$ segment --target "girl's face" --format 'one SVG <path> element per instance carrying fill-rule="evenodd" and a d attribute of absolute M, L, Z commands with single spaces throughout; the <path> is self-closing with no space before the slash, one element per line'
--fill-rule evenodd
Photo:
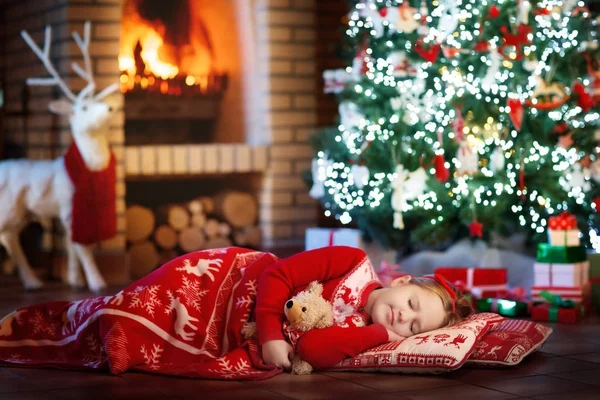
<path fill-rule="evenodd" d="M 380 323 L 390 330 L 401 336 L 407 337 L 437 329 L 443 326 L 446 314 L 441 298 L 432 291 L 408 283 L 411 277 L 407 276 L 396 281 L 393 287 L 380 289 L 373 292 L 374 297 L 370 312 L 373 323 Z"/>

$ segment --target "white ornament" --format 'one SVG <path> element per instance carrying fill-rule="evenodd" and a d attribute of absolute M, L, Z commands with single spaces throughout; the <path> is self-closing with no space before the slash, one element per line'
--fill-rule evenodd
<path fill-rule="evenodd" d="M 574 163 L 566 172 L 566 176 L 559 179 L 559 181 L 563 187 L 564 191 L 570 192 L 572 191 L 576 193 L 587 192 L 591 190 L 591 186 L 590 179 L 591 173 L 590 169 L 584 167 L 579 163 Z"/>
<path fill-rule="evenodd" d="M 460 19 L 458 13 L 458 8 L 455 0 L 447 0 L 444 5 L 443 13 L 438 22 L 437 31 L 438 31 L 437 38 L 438 43 L 443 43 L 448 36 L 453 34 L 457 27 Z"/>
<path fill-rule="evenodd" d="M 327 177 L 327 169 L 331 166 L 331 161 L 327 159 L 319 158 L 313 158 L 311 165 L 313 167 L 311 168 L 313 184 L 309 192 L 309 196 L 314 199 L 318 199 L 322 198 L 325 194 L 325 190 L 324 183 Z"/>
<path fill-rule="evenodd" d="M 596 159 L 590 166 L 590 173 L 591 177 L 596 183 L 600 184 L 600 159 Z"/>
<path fill-rule="evenodd" d="M 417 72 L 416 68 L 411 64 L 406 55 L 406 52 L 402 51 L 394 51 L 389 54 L 387 61 L 392 65 L 392 70 L 391 74 L 398 78 L 403 78 L 409 76 L 416 76 Z"/>
<path fill-rule="evenodd" d="M 360 111 L 357 105 L 349 101 L 343 101 L 338 106 L 340 117 L 340 122 L 346 129 L 350 129 L 360 127 L 364 123 L 365 119 L 364 115 Z"/>
<path fill-rule="evenodd" d="M 73 286 L 81 286 L 83 279 L 79 265 L 83 267 L 89 290 L 96 291 L 104 289 L 106 284 L 95 263 L 91 246 L 72 242 L 71 237 L 72 210 L 75 188 L 67 172 L 64 157 L 58 159 L 41 161 L 23 160 L 15 161 L 11 160 L 0 162 L 0 181 L 5 189 L 0 191 L 0 233 L 14 264 L 19 268 L 19 274 L 26 289 L 39 289 L 43 284 L 33 271 L 20 246 L 19 239 L 20 230 L 25 226 L 30 215 L 40 218 L 60 217 L 60 221 L 68 233 L 65 237 L 68 260 L 67 282 Z M 84 68 L 76 63 L 71 64 L 75 73 L 85 81 L 86 85 L 76 96 L 56 70 L 50 53 L 51 41 L 51 26 L 45 27 L 45 36 L 43 49 L 36 44 L 26 31 L 22 31 L 21 35 L 27 44 L 42 62 L 51 77 L 42 78 L 30 78 L 26 81 L 28 85 L 43 86 L 57 86 L 67 98 L 50 102 L 49 108 L 51 112 L 69 117 L 72 136 L 87 168 L 92 171 L 103 171 L 109 164 L 111 157 L 109 142 L 105 134 L 112 116 L 112 108 L 101 100 L 119 89 L 119 83 L 114 83 L 94 96 L 94 91 L 96 87 L 89 50 L 91 34 L 91 26 L 88 20 L 84 25 L 83 39 L 77 32 L 73 32 L 74 39 L 83 56 Z"/>
<path fill-rule="evenodd" d="M 495 46 L 491 46 L 489 56 L 491 64 L 488 68 L 486 75 L 482 81 L 482 87 L 485 92 L 489 92 L 494 84 L 497 82 L 496 76 L 500 70 L 501 64 L 501 59 L 497 49 Z"/>
<path fill-rule="evenodd" d="M 529 13 L 531 9 L 531 3 L 527 0 L 521 0 L 518 6 L 518 12 L 516 20 L 517 24 L 521 24 L 528 25 Z"/>
<path fill-rule="evenodd" d="M 535 71 L 539 64 L 539 62 L 535 56 L 533 57 L 527 57 L 523 62 L 523 68 L 528 71 L 531 72 Z"/>
<path fill-rule="evenodd" d="M 373 26 L 373 30 L 375 31 L 375 36 L 378 38 L 382 37 L 384 33 L 384 19 L 378 11 L 376 6 L 372 0 L 362 2 L 363 7 L 359 10 L 359 15 L 367 21 L 371 22 Z"/>
<path fill-rule="evenodd" d="M 353 176 L 354 184 L 358 189 L 362 189 L 366 185 L 368 184 L 370 176 L 370 172 L 368 167 L 354 164 L 351 168 L 351 173 Z"/>
<path fill-rule="evenodd" d="M 465 140 L 460 143 L 460 146 L 457 152 L 457 159 L 459 164 L 457 167 L 457 174 L 473 174 L 478 172 L 478 152 L 469 145 L 468 141 Z"/>
<path fill-rule="evenodd" d="M 406 200 L 412 200 L 416 199 L 426 191 L 427 185 L 427 181 L 428 177 L 427 173 L 423 167 L 419 167 L 418 169 L 409 173 L 407 178 L 404 184 L 404 196 Z"/>
<path fill-rule="evenodd" d="M 493 172 L 497 172 L 504 169 L 505 165 L 505 159 L 504 152 L 501 147 L 496 147 L 496 148 L 493 152 L 490 157 L 490 168 Z"/>
<path fill-rule="evenodd" d="M 353 76 L 344 69 L 337 69 L 335 70 L 326 70 L 323 72 L 324 88 L 324 93 L 332 93 L 337 94 L 342 92 L 348 82 L 353 80 Z"/>
<path fill-rule="evenodd" d="M 391 186 L 393 190 L 392 194 L 391 203 L 392 208 L 394 211 L 394 216 L 393 227 L 401 230 L 405 228 L 403 220 L 402 210 L 405 203 L 404 192 L 404 183 L 408 175 L 408 171 L 405 170 L 401 164 L 396 166 L 394 179 L 391 182 Z"/>

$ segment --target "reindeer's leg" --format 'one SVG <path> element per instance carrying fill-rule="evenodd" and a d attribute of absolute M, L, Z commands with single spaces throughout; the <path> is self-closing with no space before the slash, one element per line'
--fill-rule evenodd
<path fill-rule="evenodd" d="M 85 287 L 85 282 L 79 262 L 70 236 L 67 231 L 67 233 L 65 236 L 65 244 L 67 249 L 68 257 L 67 283 L 71 286 L 78 289 Z"/>
<path fill-rule="evenodd" d="M 106 284 L 96 265 L 91 247 L 77 243 L 73 243 L 73 246 L 78 257 L 81 262 L 89 288 L 90 290 L 95 292 L 100 291 L 106 288 Z"/>
<path fill-rule="evenodd" d="M 36 276 L 22 250 L 20 245 L 18 232 L 3 232 L 0 236 L 0 240 L 5 247 L 9 255 L 18 267 L 18 271 L 22 282 L 26 290 L 33 290 L 41 288 L 43 285 L 42 281 Z"/>
<path fill-rule="evenodd" d="M 3 260 L 2 266 L 2 270 L 5 275 L 11 275 L 15 272 L 16 268 L 16 265 L 14 261 L 13 261 L 8 253 L 8 249 L 7 252 L 7 256 L 5 260 Z"/>

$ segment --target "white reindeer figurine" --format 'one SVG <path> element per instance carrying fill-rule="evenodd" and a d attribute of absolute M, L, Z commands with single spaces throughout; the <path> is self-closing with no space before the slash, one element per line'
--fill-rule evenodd
<path fill-rule="evenodd" d="M 101 100 L 119 88 L 118 83 L 109 86 L 94 96 L 95 85 L 89 53 L 90 25 L 89 21 L 85 23 L 83 40 L 77 32 L 73 32 L 73 38 L 83 54 L 85 70 L 74 62 L 71 67 L 88 84 L 76 95 L 71 91 L 57 72 L 50 59 L 51 31 L 48 25 L 45 30 L 44 49 L 40 49 L 25 30 L 21 35 L 51 75 L 47 78 L 31 78 L 27 80 L 28 85 L 58 86 L 68 99 L 51 101 L 49 108 L 54 113 L 69 116 L 73 143 L 67 155 L 54 160 L 35 161 L 31 160 L 9 160 L 0 162 L 0 242 L 7 250 L 12 262 L 8 272 L 16 266 L 25 289 L 38 289 L 44 285 L 35 275 L 19 244 L 19 233 L 32 217 L 58 217 L 66 230 L 66 246 L 68 253 L 68 268 L 67 281 L 71 286 L 82 287 L 85 283 L 78 264 L 81 263 L 89 289 L 95 292 L 104 289 L 106 284 L 95 263 L 90 243 L 75 241 L 77 235 L 73 236 L 72 225 L 75 213 L 81 215 L 81 207 L 73 207 L 74 196 L 79 190 L 73 181 L 73 172 L 68 154 L 76 154 L 82 170 L 87 168 L 87 173 L 99 173 L 108 170 L 109 164 L 114 171 L 114 159 L 104 132 L 111 117 L 112 108 Z"/>

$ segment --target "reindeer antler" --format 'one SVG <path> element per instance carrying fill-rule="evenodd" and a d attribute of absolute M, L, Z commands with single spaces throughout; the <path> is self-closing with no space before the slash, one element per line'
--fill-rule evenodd
<path fill-rule="evenodd" d="M 52 64 L 49 57 L 51 37 L 51 27 L 46 25 L 45 32 L 44 51 L 41 50 L 25 30 L 21 31 L 22 36 L 29 46 L 43 63 L 46 68 L 52 77 L 48 78 L 28 78 L 26 82 L 30 85 L 49 86 L 59 86 L 70 100 L 75 102 L 92 96 L 95 89 L 96 88 L 89 51 L 89 47 L 91 35 L 91 24 L 87 20 L 84 25 L 83 39 L 78 32 L 74 31 L 72 35 L 83 55 L 85 71 L 79 64 L 74 62 L 71 66 L 78 76 L 87 81 L 86 87 L 80 91 L 77 96 L 71 91 L 59 75 Z M 94 97 L 96 100 L 100 100 L 119 89 L 119 83 L 114 83 L 105 88 Z"/>
<path fill-rule="evenodd" d="M 84 38 L 82 39 L 78 32 L 74 31 L 72 35 L 79 48 L 81 51 L 84 58 L 85 71 L 76 63 L 74 61 L 71 65 L 73 69 L 80 77 L 88 82 L 85 88 L 81 90 L 77 97 L 78 101 L 94 93 L 95 87 L 95 83 L 89 53 L 89 49 L 91 26 L 90 22 L 86 21 L 84 25 Z"/>
<path fill-rule="evenodd" d="M 47 86 L 59 86 L 67 97 L 72 101 L 76 101 L 76 97 L 68 87 L 57 72 L 50 60 L 51 30 L 50 26 L 46 26 L 45 31 L 44 48 L 43 52 L 36 44 L 25 30 L 21 31 L 21 35 L 29 46 L 42 62 L 51 76 L 50 78 L 29 78 L 25 81 L 30 85 Z"/>

